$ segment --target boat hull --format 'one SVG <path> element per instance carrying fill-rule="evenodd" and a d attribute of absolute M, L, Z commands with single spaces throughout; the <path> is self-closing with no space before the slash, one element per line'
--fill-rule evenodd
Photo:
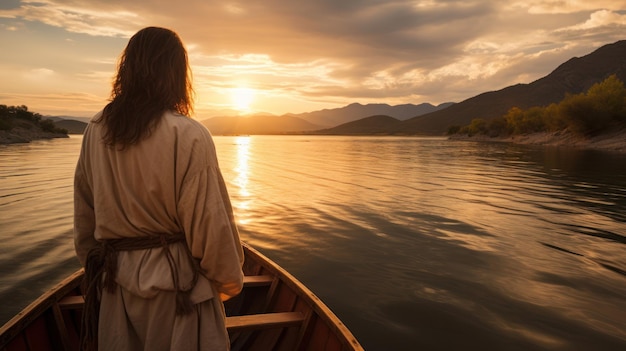
<path fill-rule="evenodd" d="M 285 270 L 253 248 L 244 244 L 245 261 L 244 266 L 244 287 L 241 294 L 225 302 L 226 322 L 230 338 L 232 350 L 274 350 L 278 351 L 309 350 L 339 351 L 364 350 L 349 330 L 327 306 L 305 286 Z M 7 323 L 0 328 L 0 350 L 7 351 L 42 350 L 78 350 L 83 301 L 80 288 L 83 277 L 83 269 L 74 273 L 40 297 Z"/>

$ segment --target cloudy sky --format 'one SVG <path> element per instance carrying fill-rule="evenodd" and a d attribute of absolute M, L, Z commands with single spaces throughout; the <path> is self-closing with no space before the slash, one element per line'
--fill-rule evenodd
<path fill-rule="evenodd" d="M 243 112 L 297 113 L 344 106 L 352 102 L 390 104 L 459 102 L 486 91 L 497 90 L 516 83 L 529 83 L 548 74 L 560 64 L 573 57 L 586 55 L 602 45 L 626 39 L 626 0 L 494 0 L 488 1 L 456 0 L 255 0 L 226 1 L 206 0 L 1 0 L 0 8 L 0 105 L 28 105 L 30 110 L 47 115 L 91 116 L 106 104 L 117 59 L 131 35 L 145 26 L 161 26 L 176 30 L 187 46 L 194 75 L 197 117 L 204 118 L 224 109 L 237 109 Z"/>

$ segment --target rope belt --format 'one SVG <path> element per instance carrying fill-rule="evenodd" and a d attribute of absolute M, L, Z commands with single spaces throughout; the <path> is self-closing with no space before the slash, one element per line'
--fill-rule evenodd
<path fill-rule="evenodd" d="M 191 288 L 186 291 L 181 291 L 178 271 L 173 257 L 169 249 L 169 245 L 174 243 L 185 242 L 185 236 L 182 232 L 178 234 L 163 234 L 156 236 L 150 236 L 103 240 L 88 252 L 85 265 L 85 274 L 83 282 L 83 286 L 85 293 L 85 305 L 83 313 L 83 348 L 95 350 L 97 343 L 98 317 L 100 306 L 100 298 L 103 287 L 107 292 L 114 293 L 117 286 L 115 279 L 117 270 L 117 259 L 119 251 L 128 251 L 149 249 L 162 247 L 169 264 L 176 296 L 176 315 L 183 315 L 193 312 L 193 304 L 190 299 L 190 291 L 197 282 L 200 268 L 196 260 L 192 256 L 188 246 L 184 245 L 187 256 L 193 268 L 193 278 Z"/>

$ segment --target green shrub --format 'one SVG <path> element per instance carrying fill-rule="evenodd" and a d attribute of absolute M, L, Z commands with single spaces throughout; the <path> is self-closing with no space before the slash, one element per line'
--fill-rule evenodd
<path fill-rule="evenodd" d="M 498 136 L 504 133 L 515 134 L 522 134 L 546 131 L 557 131 L 567 129 L 579 134 L 586 135 L 595 134 L 615 126 L 626 122 L 626 89 L 623 82 L 618 79 L 616 75 L 611 75 L 603 81 L 595 84 L 584 93 L 572 95 L 568 94 L 559 104 L 552 104 L 546 107 L 534 107 L 524 110 L 514 106 L 503 116 L 487 122 L 481 119 L 473 119 L 469 126 L 450 128 L 449 133 L 456 130 L 460 133 L 472 134 L 487 134 L 491 136 Z"/>
<path fill-rule="evenodd" d="M 487 129 L 487 134 L 491 137 L 495 137 L 502 136 L 508 134 L 509 134 L 508 127 L 506 120 L 504 117 L 499 117 L 501 118 L 496 118 L 488 122 Z"/>
<path fill-rule="evenodd" d="M 487 121 L 481 118 L 475 118 L 477 119 L 473 119 L 468 128 L 468 135 L 471 136 L 478 134 L 486 134 L 487 130 Z"/>

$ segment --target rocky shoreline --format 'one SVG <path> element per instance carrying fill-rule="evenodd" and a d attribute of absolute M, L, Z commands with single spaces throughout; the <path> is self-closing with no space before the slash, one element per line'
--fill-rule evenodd
<path fill-rule="evenodd" d="M 0 145 L 23 143 L 30 143 L 31 141 L 45 139 L 62 138 L 66 138 L 70 137 L 67 134 L 46 132 L 41 130 L 34 130 L 22 128 L 14 128 L 9 131 L 0 131 Z"/>
<path fill-rule="evenodd" d="M 566 131 L 552 132 L 544 132 L 504 137 L 491 137 L 483 135 L 478 136 L 456 135 L 450 137 L 450 140 L 481 141 L 494 142 L 506 142 L 519 144 L 552 146 L 563 147 L 568 147 L 582 149 L 600 150 L 604 151 L 622 153 L 626 154 L 626 128 L 614 131 L 591 137 L 582 137 Z"/>

